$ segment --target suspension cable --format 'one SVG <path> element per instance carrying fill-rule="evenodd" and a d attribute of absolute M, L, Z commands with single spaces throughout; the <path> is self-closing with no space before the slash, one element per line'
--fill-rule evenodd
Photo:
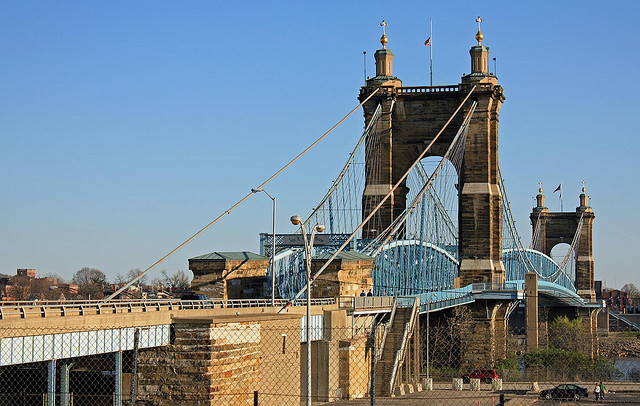
<path fill-rule="evenodd" d="M 379 210 L 400 185 L 404 182 L 413 168 L 423 159 L 426 154 L 445 130 L 478 86 L 474 85 L 463 100 L 440 130 L 414 162 L 394 185 L 381 201 L 374 209 L 360 224 L 351 234 L 347 239 L 331 256 L 311 278 L 307 285 L 310 285 L 329 265 L 344 249 L 353 239 L 355 236 Z M 301 296 L 306 290 L 306 284 L 287 304 L 280 309 L 278 313 L 282 312 L 293 304 L 293 302 Z"/>
<path fill-rule="evenodd" d="M 461 135 L 466 135 L 471 117 L 475 110 L 477 103 L 473 102 L 472 107 L 469 109 L 461 127 L 454 138 L 448 149 L 427 181 L 420 191 L 414 198 L 409 207 L 393 222 L 373 241 L 369 244 L 365 250 L 372 249 L 375 256 L 389 241 L 407 219 L 408 215 L 415 207 L 422 197 L 430 187 L 434 179 L 444 164 L 445 160 L 448 159 L 451 153 L 461 138 Z M 380 244 L 379 242 L 385 234 L 386 238 Z M 378 245 L 378 247 L 374 249 L 374 245 Z"/>
<path fill-rule="evenodd" d="M 255 193 L 252 191 L 232 206 L 212 221 L 156 262 L 147 268 L 141 273 L 125 285 L 103 300 L 107 301 L 112 299 L 138 281 L 146 275 L 151 270 L 181 249 L 228 214 L 243 203 Z M 253 189 L 263 189 L 269 183 L 283 172 L 305 154 L 314 147 L 363 105 L 381 89 L 377 88 L 368 97 L 354 108 L 338 122 L 308 147 L 261 184 Z"/>

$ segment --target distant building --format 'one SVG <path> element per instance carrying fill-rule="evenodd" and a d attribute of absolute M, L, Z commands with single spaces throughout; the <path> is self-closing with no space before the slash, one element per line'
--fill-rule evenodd
<path fill-rule="evenodd" d="M 594 288 L 596 296 L 596 300 L 602 300 L 603 298 L 602 293 L 603 295 L 602 289 L 603 291 L 603 284 L 601 280 L 597 280 L 595 281 L 594 282 Z"/>
<path fill-rule="evenodd" d="M 36 276 L 36 270 L 34 269 L 17 269 L 17 275 L 20 276 L 26 276 L 31 278 L 35 278 Z"/>
<path fill-rule="evenodd" d="M 619 290 L 613 289 L 615 290 L 604 290 L 602 293 L 602 297 L 606 302 L 606 307 L 613 310 L 622 312 L 629 303 L 629 297 L 628 293 Z"/>

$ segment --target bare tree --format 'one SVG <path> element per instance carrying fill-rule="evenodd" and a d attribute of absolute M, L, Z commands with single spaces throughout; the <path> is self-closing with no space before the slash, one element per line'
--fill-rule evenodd
<path fill-rule="evenodd" d="M 89 298 L 97 298 L 101 297 L 103 285 L 106 283 L 106 276 L 102 271 L 92 268 L 85 267 L 75 273 L 71 281 L 79 286 L 79 295 Z"/>
<path fill-rule="evenodd" d="M 134 269 L 131 269 L 127 272 L 126 276 L 127 282 L 128 282 L 134 279 L 144 272 L 138 268 Z M 139 285 L 137 286 L 144 285 L 147 279 L 147 275 L 146 275 L 136 282 Z"/>
<path fill-rule="evenodd" d="M 161 271 L 163 287 L 167 288 L 178 289 L 176 288 L 184 289 L 190 287 L 190 279 L 186 272 L 182 271 L 178 271 L 170 276 L 165 269 Z"/>
<path fill-rule="evenodd" d="M 60 282 L 54 277 L 46 277 L 42 278 L 36 278 L 31 281 L 31 291 L 32 295 L 36 296 L 40 299 L 49 300 L 57 300 L 60 296 L 60 292 L 57 285 Z"/>
<path fill-rule="evenodd" d="M 127 283 L 128 282 L 127 277 L 120 273 L 117 273 L 114 279 L 114 284 L 119 285 L 123 285 Z"/>
<path fill-rule="evenodd" d="M 150 285 L 152 286 L 155 291 L 160 290 L 164 288 L 165 287 L 165 283 L 164 278 L 159 277 L 155 277 L 150 281 Z"/>
<path fill-rule="evenodd" d="M 45 278 L 49 278 L 53 280 L 55 280 L 55 284 L 64 284 L 66 283 L 65 279 L 60 276 L 59 274 L 51 272 L 49 272 L 45 274 L 44 275 Z"/>
<path fill-rule="evenodd" d="M 12 287 L 11 288 L 12 295 L 14 300 L 27 300 L 31 294 L 31 278 L 25 276 L 19 275 L 11 278 Z"/>
<path fill-rule="evenodd" d="M 631 283 L 626 283 L 621 289 L 621 291 L 628 293 L 629 298 L 640 298 L 640 291 L 636 286 L 635 284 Z"/>

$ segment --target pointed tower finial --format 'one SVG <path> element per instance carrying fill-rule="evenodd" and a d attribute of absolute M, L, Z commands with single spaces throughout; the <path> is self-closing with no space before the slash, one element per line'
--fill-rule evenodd
<path fill-rule="evenodd" d="M 589 208 L 589 198 L 586 194 L 586 191 L 585 182 L 583 179 L 582 184 L 583 184 L 582 188 L 582 192 L 579 197 L 580 201 L 580 206 L 577 208 L 581 210 L 588 208 Z"/>
<path fill-rule="evenodd" d="M 542 191 L 542 181 L 539 181 L 539 192 L 537 196 L 536 197 L 536 202 L 537 208 L 541 209 L 539 210 L 545 209 L 545 205 L 544 207 L 545 202 L 545 198 Z"/>
<path fill-rule="evenodd" d="M 481 27 L 480 25 L 483 20 L 482 20 L 481 16 L 477 16 L 479 17 L 476 20 L 477 23 L 478 21 L 478 31 L 475 38 L 477 39 L 478 43 L 478 45 L 481 45 L 481 42 L 483 38 L 483 35 L 481 31 Z"/>
<path fill-rule="evenodd" d="M 381 23 L 379 24 L 382 26 L 383 30 L 383 34 L 381 38 L 380 37 L 380 41 L 383 47 L 383 49 L 386 49 L 386 45 L 388 41 L 388 39 L 386 36 L 386 26 L 388 25 L 384 19 L 383 19 Z"/>

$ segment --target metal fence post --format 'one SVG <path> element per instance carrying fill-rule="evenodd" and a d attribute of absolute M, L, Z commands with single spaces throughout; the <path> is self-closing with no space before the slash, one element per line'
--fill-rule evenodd
<path fill-rule="evenodd" d="M 253 404 L 254 406 L 258 406 L 259 402 L 258 404 L 258 398 L 259 400 L 258 395 L 259 397 L 258 392 L 259 391 L 254 391 L 254 399 Z"/>
<path fill-rule="evenodd" d="M 61 406 L 70 406 L 69 393 L 69 372 L 71 365 L 66 362 L 61 365 L 60 376 L 60 400 Z"/>
<path fill-rule="evenodd" d="M 115 354 L 115 389 L 114 402 L 114 406 L 122 406 L 122 384 L 123 362 L 123 352 L 118 350 Z"/>
<path fill-rule="evenodd" d="M 137 373 L 138 351 L 139 343 L 140 329 L 136 327 L 134 335 L 134 344 L 131 377 L 130 397 L 131 396 L 130 402 L 130 406 L 135 406 L 137 383 Z"/>
<path fill-rule="evenodd" d="M 56 402 L 56 360 L 54 359 L 48 362 L 48 383 L 47 402 L 47 406 L 55 406 Z"/>
<path fill-rule="evenodd" d="M 376 334 L 377 324 L 375 318 L 372 324 L 371 335 L 370 342 L 371 340 L 371 374 L 370 383 L 371 381 L 370 390 L 370 405 L 375 406 L 376 402 L 375 398 L 376 382 L 376 366 L 377 362 L 376 339 Z"/>

